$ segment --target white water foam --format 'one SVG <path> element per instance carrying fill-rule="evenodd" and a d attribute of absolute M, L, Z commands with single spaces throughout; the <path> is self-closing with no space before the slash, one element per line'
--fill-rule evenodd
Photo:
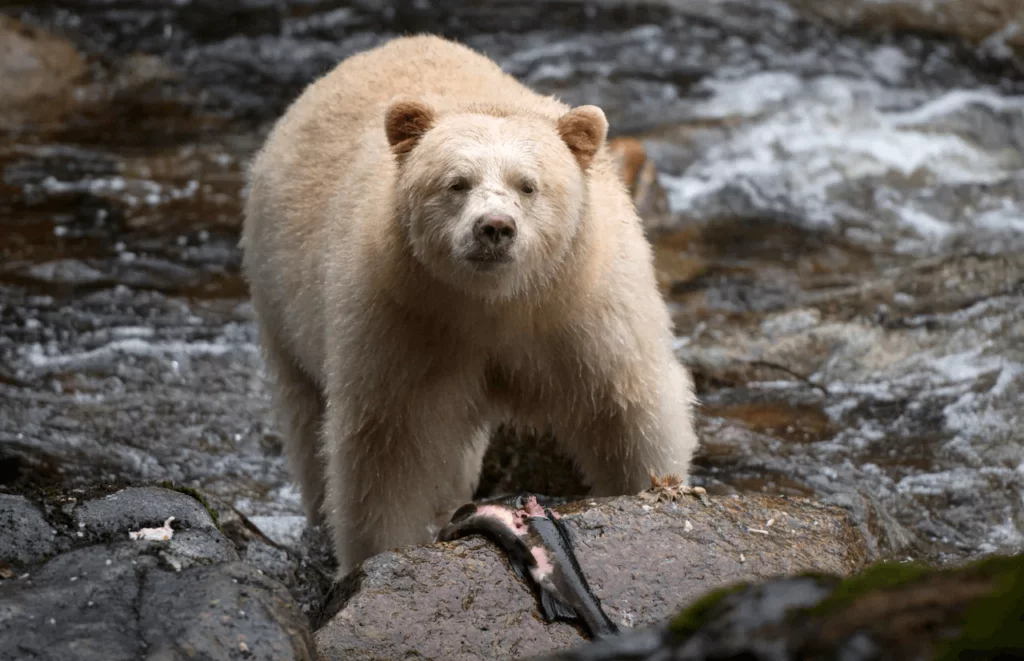
<path fill-rule="evenodd" d="M 704 82 L 710 98 L 693 106 L 693 119 L 723 121 L 727 126 L 741 117 L 744 121 L 721 141 L 711 145 L 680 174 L 661 174 L 672 210 L 694 218 L 740 191 L 768 208 L 783 206 L 810 224 L 834 225 L 842 216 L 869 223 L 896 222 L 904 233 L 926 242 L 944 239 L 956 231 L 986 230 L 1024 233 L 1024 208 L 1015 194 L 980 193 L 970 204 L 966 219 L 951 211 L 924 208 L 918 197 L 939 189 L 1004 183 L 1024 175 L 1024 160 L 1015 150 L 987 148 L 941 122 L 971 110 L 1024 116 L 1024 97 L 1002 96 L 990 90 L 954 90 L 926 99 L 919 92 L 896 92 L 873 81 L 829 76 L 805 80 L 786 72 L 766 72 L 736 80 Z M 871 181 L 875 197 L 865 202 L 847 203 L 837 191 L 861 180 Z M 898 110 L 884 109 L 895 105 L 904 107 Z"/>

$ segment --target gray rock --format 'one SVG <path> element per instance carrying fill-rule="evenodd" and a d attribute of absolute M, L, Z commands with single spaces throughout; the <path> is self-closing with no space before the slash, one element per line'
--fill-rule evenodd
<path fill-rule="evenodd" d="M 770 576 L 811 570 L 847 574 L 860 568 L 865 560 L 863 539 L 844 511 L 799 499 L 754 496 L 709 499 L 706 505 L 696 498 L 649 504 L 638 498 L 620 498 L 572 504 L 557 509 L 576 537 L 576 554 L 590 584 L 610 618 L 628 628 L 657 624 L 710 589 L 740 581 L 753 581 Z M 453 660 L 529 656 L 583 642 L 583 633 L 570 623 L 543 623 L 532 588 L 515 578 L 500 551 L 480 537 L 470 537 L 456 542 L 403 549 L 370 558 L 339 588 L 340 611 L 315 634 L 321 657 L 353 659 L 416 658 Z"/>
<path fill-rule="evenodd" d="M 75 517 L 81 530 L 94 537 L 127 537 L 127 532 L 144 527 L 161 526 L 170 515 L 175 517 L 172 527 L 176 529 L 185 528 L 201 530 L 216 530 L 216 526 L 203 504 L 193 497 L 173 490 L 150 487 L 128 488 L 98 499 L 89 501 L 76 509 Z"/>
<path fill-rule="evenodd" d="M 121 543 L 116 545 L 87 547 L 58 556 L 28 578 L 0 582 L 0 652 L 0 658 L 15 660 L 32 659 L 88 661 L 126 661 L 138 658 L 143 648 L 138 629 L 137 607 L 140 599 L 140 577 L 160 564 L 156 558 L 139 554 L 142 545 Z"/>
<path fill-rule="evenodd" d="M 287 550 L 270 545 L 260 540 L 254 540 L 248 544 L 244 558 L 247 563 L 260 569 L 263 573 L 283 581 L 294 580 L 294 567 Z"/>
<path fill-rule="evenodd" d="M 172 539 L 168 541 L 166 551 L 161 552 L 168 562 L 185 567 L 213 562 L 227 562 L 239 560 L 238 555 L 232 543 L 220 534 L 212 534 L 208 531 L 185 530 L 175 533 Z"/>
<path fill-rule="evenodd" d="M 197 568 L 182 573 L 148 572 L 145 579 L 140 609 L 140 632 L 151 658 L 236 658 L 273 660 L 288 659 L 316 659 L 306 619 L 281 585 L 241 562 Z"/>
<path fill-rule="evenodd" d="M 45 559 L 55 551 L 55 532 L 43 516 L 39 509 L 22 496 L 0 494 L 0 540 L 0 562 L 5 562 L 26 565 Z"/>
<path fill-rule="evenodd" d="M 64 522 L 59 536 L 80 547 L 57 555 L 23 577 L 0 581 L 0 660 L 49 659 L 56 661 L 116 661 L 122 659 L 314 659 L 313 644 L 305 615 L 282 584 L 252 566 L 239 562 L 235 548 L 218 530 L 200 502 L 185 494 L 161 488 L 135 488 L 81 503 Z M 172 539 L 165 541 L 128 540 L 126 531 L 162 523 L 169 516 L 176 516 Z M 0 497 L 5 505 L 15 502 L 22 513 L 34 512 L 45 525 L 39 511 L 22 499 Z M 13 546 L 19 557 L 30 557 L 31 542 L 25 548 Z"/>

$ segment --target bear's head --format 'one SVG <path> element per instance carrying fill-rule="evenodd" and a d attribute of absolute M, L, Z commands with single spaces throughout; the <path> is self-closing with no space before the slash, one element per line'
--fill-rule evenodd
<path fill-rule="evenodd" d="M 413 255 L 435 276 L 449 285 L 489 299 L 508 298 L 551 282 L 573 255 L 572 248 L 587 217 L 588 169 L 606 138 L 608 126 L 604 113 L 594 105 L 574 108 L 556 120 L 520 111 L 485 110 L 439 113 L 427 102 L 401 98 L 391 101 L 385 115 L 385 134 L 397 161 L 396 195 L 399 212 Z"/>

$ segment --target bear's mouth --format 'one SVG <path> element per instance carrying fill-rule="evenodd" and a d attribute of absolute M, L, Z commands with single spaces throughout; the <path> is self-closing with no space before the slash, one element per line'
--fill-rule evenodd
<path fill-rule="evenodd" d="M 509 251 L 492 251 L 478 250 L 470 253 L 466 256 L 466 260 L 479 270 L 490 270 L 514 261 Z"/>

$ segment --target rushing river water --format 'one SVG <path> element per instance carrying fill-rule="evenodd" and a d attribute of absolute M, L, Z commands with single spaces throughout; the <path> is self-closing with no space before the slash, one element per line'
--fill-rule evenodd
<path fill-rule="evenodd" d="M 886 553 L 944 559 L 1024 548 L 1024 62 L 997 35 L 976 49 L 930 37 L 833 29 L 781 2 L 744 0 L 680 3 L 484 2 L 377 9 L 374 2 L 79 1 L 5 6 L 0 23 L 0 263 L 0 488 L 17 489 L 110 481 L 172 480 L 201 487 L 286 542 L 302 528 L 298 495 L 287 479 L 278 438 L 271 427 L 251 312 L 238 271 L 237 235 L 245 164 L 272 121 L 304 84 L 343 57 L 405 31 L 444 31 L 495 57 L 505 69 L 542 91 L 605 108 L 614 134 L 638 136 L 657 166 L 668 209 L 654 237 L 661 280 L 677 314 L 679 357 L 692 366 L 700 387 L 702 448 L 695 480 L 718 492 L 755 491 L 815 496 L 849 505 Z"/>

